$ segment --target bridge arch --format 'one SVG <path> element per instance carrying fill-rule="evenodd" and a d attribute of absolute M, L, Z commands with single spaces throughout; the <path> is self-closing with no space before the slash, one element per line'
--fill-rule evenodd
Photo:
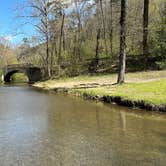
<path fill-rule="evenodd" d="M 4 68 L 3 77 L 4 80 L 3 81 L 7 83 L 11 82 L 11 76 L 16 73 L 23 73 L 28 77 L 29 81 L 29 83 L 33 83 L 41 80 L 42 76 L 42 73 L 40 68 L 35 66 L 29 65 L 9 65 Z"/>

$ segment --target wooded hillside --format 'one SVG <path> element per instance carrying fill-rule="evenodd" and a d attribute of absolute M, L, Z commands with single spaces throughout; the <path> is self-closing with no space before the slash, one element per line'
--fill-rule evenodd
<path fill-rule="evenodd" d="M 110 72 L 119 70 L 119 63 L 120 45 L 121 47 L 122 58 L 125 53 L 127 56 L 127 70 L 136 70 L 155 69 L 162 69 L 166 67 L 166 61 L 165 63 L 166 53 L 166 4 L 165 0 L 63 0 L 27 0 L 26 3 L 18 5 L 18 19 L 27 17 L 27 23 L 33 24 L 36 31 L 36 36 L 27 37 L 23 39 L 23 43 L 19 48 L 17 55 L 17 58 L 20 63 L 33 63 L 41 66 L 44 70 L 45 75 L 52 77 L 54 74 L 54 67 L 58 65 L 61 69 L 61 75 L 76 75 L 86 72 L 96 72 L 101 71 Z M 125 34 L 125 42 L 123 38 L 119 39 Z M 26 14 L 27 9 L 30 13 Z M 120 42 L 124 42 L 121 46 Z M 125 11 L 123 10 L 126 5 Z M 106 60 L 102 60 L 103 57 Z"/>

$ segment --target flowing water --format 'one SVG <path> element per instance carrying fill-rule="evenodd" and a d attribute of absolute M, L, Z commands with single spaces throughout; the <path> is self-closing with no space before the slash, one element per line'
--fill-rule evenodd
<path fill-rule="evenodd" d="M 111 105 L 105 105 L 101 103 L 96 103 L 84 100 L 80 98 L 59 95 L 37 91 L 34 88 L 26 86 L 7 86 L 3 87 L 0 87 L 0 166 L 133 166 L 137 165 L 144 166 L 166 166 L 166 115 L 147 113 L 143 113 L 139 111 L 128 110 L 122 107 Z"/>

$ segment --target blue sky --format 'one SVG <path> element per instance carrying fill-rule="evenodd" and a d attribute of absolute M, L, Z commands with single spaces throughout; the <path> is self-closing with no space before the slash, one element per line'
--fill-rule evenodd
<path fill-rule="evenodd" d="M 19 44 L 22 40 L 22 38 L 31 36 L 34 32 L 34 31 L 33 27 L 29 25 L 23 26 L 22 25 L 23 22 L 25 22 L 25 20 L 21 20 L 15 18 L 16 14 L 15 10 L 17 5 L 18 7 L 18 4 L 23 3 L 23 0 L 5 0 L 1 2 L 0 9 L 0 34 L 1 38 L 2 36 L 8 39 L 14 44 Z M 19 34 L 17 33 L 19 30 Z"/>

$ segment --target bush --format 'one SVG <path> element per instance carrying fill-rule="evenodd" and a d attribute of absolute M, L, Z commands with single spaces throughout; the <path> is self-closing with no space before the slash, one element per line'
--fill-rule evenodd
<path fill-rule="evenodd" d="M 156 62 L 157 65 L 159 70 L 163 70 L 166 69 L 166 61 L 162 61 L 164 62 Z"/>

